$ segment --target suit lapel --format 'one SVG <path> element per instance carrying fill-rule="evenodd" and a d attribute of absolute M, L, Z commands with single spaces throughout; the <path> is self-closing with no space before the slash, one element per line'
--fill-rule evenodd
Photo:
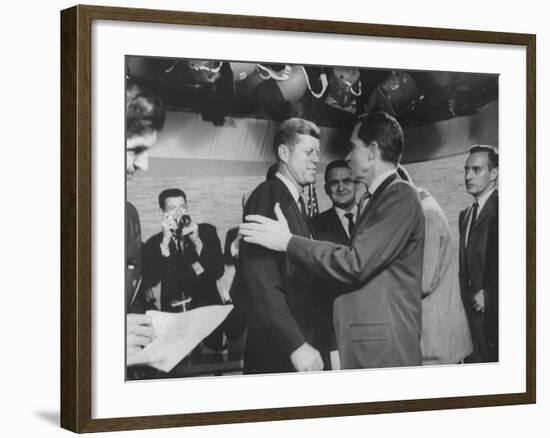
<path fill-rule="evenodd" d="M 291 223 L 297 224 L 300 229 L 301 235 L 307 237 L 311 237 L 312 233 L 308 223 L 307 224 L 306 219 L 300 210 L 290 191 L 286 186 L 279 178 L 273 179 L 278 183 L 281 189 L 286 196 L 290 211 L 291 211 L 294 217 Z M 287 218 L 287 220 L 291 218 Z"/>
<path fill-rule="evenodd" d="M 469 217 L 470 217 L 470 212 L 472 207 L 470 204 L 470 206 L 463 210 L 462 213 L 463 213 L 460 219 L 460 224 L 461 230 L 463 234 L 464 235 L 467 229 L 467 225 Z"/>
<path fill-rule="evenodd" d="M 496 202 L 498 198 L 497 190 L 494 190 L 488 199 L 476 220 L 472 228 L 469 232 L 470 236 L 473 231 L 477 229 L 480 224 L 484 222 L 487 218 L 491 217 L 494 210 L 496 206 Z"/>
<path fill-rule="evenodd" d="M 366 206 L 360 214 L 356 222 L 355 227 L 353 231 L 352 236 L 350 236 L 350 242 L 356 234 L 356 233 L 359 228 L 359 224 L 364 221 L 367 217 L 369 212 L 373 207 L 376 202 L 385 189 L 397 178 L 397 174 L 394 173 L 386 178 L 380 185 L 372 195 L 368 202 Z"/>
<path fill-rule="evenodd" d="M 465 238 L 467 218 L 469 217 L 469 208 L 465 208 L 461 213 L 459 219 L 459 253 L 460 263 L 463 267 L 465 260 L 465 241 L 464 243 Z"/>
<path fill-rule="evenodd" d="M 348 236 L 347 232 L 344 227 L 334 207 L 332 207 L 330 211 L 330 220 L 332 223 L 331 225 L 336 233 L 343 239 L 343 241 L 349 240 L 350 237 Z"/>

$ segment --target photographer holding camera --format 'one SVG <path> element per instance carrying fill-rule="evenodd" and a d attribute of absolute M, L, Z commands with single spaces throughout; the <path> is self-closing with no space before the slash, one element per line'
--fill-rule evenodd
<path fill-rule="evenodd" d="M 161 284 L 160 301 L 160 310 L 167 312 L 178 312 L 208 305 L 222 304 L 216 281 L 225 273 L 221 246 L 216 229 L 213 225 L 205 223 L 198 224 L 188 215 L 186 194 L 178 188 L 171 188 L 160 192 L 158 199 L 161 215 L 161 232 L 153 236 L 145 243 L 143 253 L 143 281 L 146 289 Z M 216 331 L 204 341 L 207 346 L 214 349 L 221 348 L 221 334 Z"/>

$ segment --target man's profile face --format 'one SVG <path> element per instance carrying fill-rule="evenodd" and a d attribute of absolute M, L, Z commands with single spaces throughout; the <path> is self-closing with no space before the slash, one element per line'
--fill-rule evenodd
<path fill-rule="evenodd" d="M 357 124 L 353 130 L 350 140 L 351 150 L 346 157 L 346 161 L 350 164 L 352 177 L 355 182 L 362 182 L 368 185 L 372 182 L 373 176 L 373 167 L 374 161 L 371 156 L 371 150 L 358 136 L 358 132 L 361 124 Z"/>
<path fill-rule="evenodd" d="M 126 173 L 127 177 L 133 175 L 138 170 L 146 171 L 148 169 L 149 149 L 156 143 L 157 137 L 157 131 L 153 131 L 148 133 L 127 138 L 126 143 Z"/>
<path fill-rule="evenodd" d="M 344 167 L 337 167 L 332 169 L 328 172 L 325 186 L 327 194 L 333 203 L 334 206 L 344 209 L 346 209 L 353 205 L 355 201 L 356 185 L 352 178 L 352 173 L 350 168 Z"/>
<path fill-rule="evenodd" d="M 477 198 L 482 196 L 494 187 L 498 174 L 498 168 L 489 169 L 489 161 L 487 152 L 475 152 L 468 156 L 464 169 L 465 175 L 464 173 L 466 189 L 469 194 Z"/>
<path fill-rule="evenodd" d="M 287 165 L 289 173 L 300 186 L 304 186 L 315 182 L 315 178 L 320 155 L 320 147 L 319 140 L 311 136 L 298 134 L 296 143 L 292 146 L 283 145 L 283 149 L 281 158 Z"/>
<path fill-rule="evenodd" d="M 164 214 L 170 216 L 177 221 L 185 214 L 187 213 L 187 205 L 185 199 L 181 196 L 177 197 L 170 197 L 166 198 L 164 202 L 164 206 L 163 210 Z"/>

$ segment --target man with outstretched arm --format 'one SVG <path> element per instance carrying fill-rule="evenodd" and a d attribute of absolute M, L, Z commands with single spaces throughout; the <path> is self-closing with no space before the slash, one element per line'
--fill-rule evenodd
<path fill-rule="evenodd" d="M 285 252 L 290 263 L 310 274 L 336 281 L 346 289 L 335 303 L 335 329 L 343 369 L 422 365 L 420 348 L 422 279 L 424 235 L 424 218 L 416 190 L 408 183 L 397 177 L 396 168 L 403 152 L 404 142 L 402 129 L 394 118 L 383 112 L 372 112 L 363 117 L 355 127 L 351 136 L 351 151 L 346 158 L 350 162 L 355 181 L 365 183 L 369 190 L 361 200 L 359 207 L 360 212 L 348 246 L 313 240 L 293 235 L 279 206 L 275 206 L 276 220 L 257 215 L 246 216 L 247 223 L 241 224 L 240 230 L 246 242 L 261 245 L 272 250 Z"/>

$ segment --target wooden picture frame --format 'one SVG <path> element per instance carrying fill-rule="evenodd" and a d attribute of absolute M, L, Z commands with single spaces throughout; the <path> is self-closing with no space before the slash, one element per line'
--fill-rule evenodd
<path fill-rule="evenodd" d="M 536 237 L 536 154 L 535 150 L 536 128 L 536 35 L 509 33 L 324 21 L 281 18 L 86 6 L 76 6 L 61 12 L 61 233 L 63 237 L 61 243 L 61 426 L 75 432 L 89 432 L 264 421 L 372 414 L 536 403 Z M 523 46 L 526 50 L 526 88 L 525 96 L 526 118 L 526 232 L 526 349 L 525 392 L 514 393 L 388 401 L 258 409 L 115 418 L 92 418 L 92 210 L 92 80 L 92 24 L 94 20 L 152 23 L 315 33 L 331 35 L 336 34 L 397 39 L 401 38 L 457 42 Z"/>

